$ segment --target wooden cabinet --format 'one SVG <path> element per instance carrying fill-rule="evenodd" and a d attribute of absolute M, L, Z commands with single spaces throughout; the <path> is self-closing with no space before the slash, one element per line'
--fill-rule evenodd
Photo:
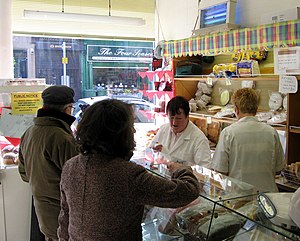
<path fill-rule="evenodd" d="M 213 88 L 212 99 L 211 103 L 214 105 L 220 105 L 220 89 L 228 89 L 231 93 L 235 90 L 242 87 L 241 84 L 243 80 L 251 80 L 255 81 L 255 90 L 258 91 L 260 98 L 258 111 L 269 111 L 269 97 L 272 92 L 278 92 L 279 86 L 279 75 L 268 75 L 264 74 L 260 76 L 252 77 L 232 78 L 231 85 L 227 85 L 228 81 L 223 78 L 215 78 L 216 82 Z M 286 158 L 287 164 L 296 163 L 294 162 L 300 161 L 300 106 L 300 90 L 297 93 L 288 95 L 287 121 L 286 125 L 274 125 L 275 128 L 286 132 Z M 181 77 L 179 78 L 175 76 L 174 81 L 174 95 L 180 95 L 185 97 L 189 100 L 194 97 L 197 90 L 197 85 L 199 81 L 206 81 L 208 76 L 202 75 L 204 76 Z M 198 119 L 209 118 L 213 121 L 218 121 L 223 123 L 230 124 L 237 120 L 234 118 L 216 118 L 204 111 L 199 112 L 191 113 L 189 118 L 194 122 Z M 297 76 L 298 82 L 300 82 L 300 76 Z M 173 66 L 176 66 L 176 60 L 175 62 Z"/>
<path fill-rule="evenodd" d="M 287 124 L 287 130 L 286 134 L 287 140 L 286 154 L 287 164 L 298 162 L 300 161 L 300 91 L 299 89 L 296 93 L 288 95 L 288 103 Z M 297 77 L 298 81 L 298 87 L 300 83 L 300 76 Z"/>
<path fill-rule="evenodd" d="M 216 78 L 213 80 L 217 80 L 213 88 L 212 96 L 212 101 L 211 101 L 213 105 L 221 105 L 220 100 L 220 90 L 225 89 L 229 90 L 231 93 L 237 89 L 241 88 L 242 80 L 250 80 L 255 81 L 255 88 L 258 92 L 260 97 L 259 104 L 259 111 L 265 111 L 269 110 L 269 97 L 270 93 L 278 91 L 278 76 L 268 75 L 270 76 L 258 77 L 254 77 L 232 78 L 231 81 L 231 85 L 227 85 L 228 81 L 223 78 Z M 197 90 L 197 85 L 199 81 L 206 81 L 207 77 L 182 78 L 178 78 L 174 78 L 175 91 L 175 95 L 180 95 L 185 97 L 189 100 L 194 97 Z"/>

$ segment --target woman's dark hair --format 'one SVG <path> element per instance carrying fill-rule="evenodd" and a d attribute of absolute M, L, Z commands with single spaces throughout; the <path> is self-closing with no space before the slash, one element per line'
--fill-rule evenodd
<path fill-rule="evenodd" d="M 180 108 L 183 109 L 185 116 L 188 116 L 190 111 L 189 102 L 184 97 L 180 96 L 175 96 L 177 97 L 174 97 L 168 102 L 166 110 L 167 114 L 170 114 L 172 116 L 179 114 L 179 110 Z"/>
<path fill-rule="evenodd" d="M 114 99 L 109 99 L 97 102 L 90 106 L 86 109 L 78 126 L 75 137 L 77 142 L 79 145 L 79 150 L 83 155 L 94 154 L 101 154 L 112 158 L 117 157 L 125 158 L 131 156 L 135 146 L 134 137 L 134 119 L 132 106 L 124 102 Z"/>

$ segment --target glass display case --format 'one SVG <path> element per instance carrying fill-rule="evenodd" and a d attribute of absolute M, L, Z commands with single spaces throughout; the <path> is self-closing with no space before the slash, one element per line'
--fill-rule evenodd
<path fill-rule="evenodd" d="M 259 194 L 256 188 L 251 185 L 226 176 L 200 166 L 192 166 L 193 170 L 199 181 L 201 187 L 201 191 L 199 197 L 187 206 L 175 209 L 170 209 L 154 207 L 146 207 L 142 224 L 144 241 L 161 240 L 198 241 L 208 241 L 231 240 L 237 241 L 254 240 L 300 240 L 300 230 L 296 227 L 290 230 L 281 225 L 275 225 L 267 217 L 259 206 L 257 199 Z M 165 178 L 171 178 L 163 164 L 157 165 L 151 165 L 147 164 L 146 167 L 155 175 L 159 175 Z"/>

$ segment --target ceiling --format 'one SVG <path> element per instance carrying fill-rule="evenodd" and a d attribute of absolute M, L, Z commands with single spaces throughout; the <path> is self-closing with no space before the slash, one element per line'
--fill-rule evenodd
<path fill-rule="evenodd" d="M 109 0 L 12 0 L 13 24 L 13 32 L 16 34 L 41 35 L 64 36 L 74 36 L 108 38 L 116 37 L 121 38 L 154 39 L 154 27 L 155 0 L 110 0 L 111 7 L 110 16 L 131 17 L 142 18 L 146 20 L 146 24 L 142 26 L 126 26 L 121 24 L 117 25 L 113 25 L 108 22 L 106 23 L 95 23 L 77 22 L 74 24 L 73 22 L 44 20 L 42 21 L 25 19 L 23 15 L 24 10 L 43 11 L 57 12 L 74 13 L 98 15 L 109 15 Z"/>
<path fill-rule="evenodd" d="M 11 2 L 18 2 L 18 4 L 22 3 L 22 2 L 26 3 L 26 7 L 34 9 L 38 5 L 56 5 L 60 7 L 64 6 L 66 12 L 68 12 L 68 6 L 78 7 L 97 8 L 105 9 L 105 8 L 109 9 L 109 0 L 14 0 Z M 155 0 L 110 0 L 111 4 L 111 10 L 114 11 L 114 10 L 119 11 L 137 12 L 154 13 L 155 4 Z M 44 11 L 47 9 L 39 9 Z"/>

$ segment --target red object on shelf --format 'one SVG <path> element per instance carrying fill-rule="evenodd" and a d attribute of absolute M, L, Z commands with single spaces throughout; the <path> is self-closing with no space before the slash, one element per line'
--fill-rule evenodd
<path fill-rule="evenodd" d="M 150 80 L 148 81 L 152 81 L 154 80 L 154 76 L 158 76 L 159 80 L 163 80 L 162 79 L 165 81 L 172 82 L 173 76 L 173 72 L 170 70 L 161 70 L 159 71 L 154 71 L 138 72 L 138 73 L 141 78 L 145 78 L 146 77 Z"/>
<path fill-rule="evenodd" d="M 9 137 L 5 136 L 5 137 L 12 145 L 17 146 L 20 144 L 20 138 Z"/>
<path fill-rule="evenodd" d="M 0 116 L 2 114 L 2 110 L 3 108 L 10 109 L 12 108 L 10 107 L 0 107 Z"/>
<path fill-rule="evenodd" d="M 143 96 L 147 96 L 151 101 L 155 95 L 160 99 L 163 95 L 167 95 L 169 99 L 173 98 L 173 91 L 164 91 L 148 90 L 145 90 L 141 91 L 143 94 Z"/>
<path fill-rule="evenodd" d="M 157 68 L 161 68 L 162 66 L 162 59 L 153 59 L 152 65 L 152 69 L 154 72 Z"/>
<path fill-rule="evenodd" d="M 2 150 L 5 146 L 10 145 L 12 144 L 7 140 L 8 139 L 3 136 L 0 136 L 0 147 Z"/>

